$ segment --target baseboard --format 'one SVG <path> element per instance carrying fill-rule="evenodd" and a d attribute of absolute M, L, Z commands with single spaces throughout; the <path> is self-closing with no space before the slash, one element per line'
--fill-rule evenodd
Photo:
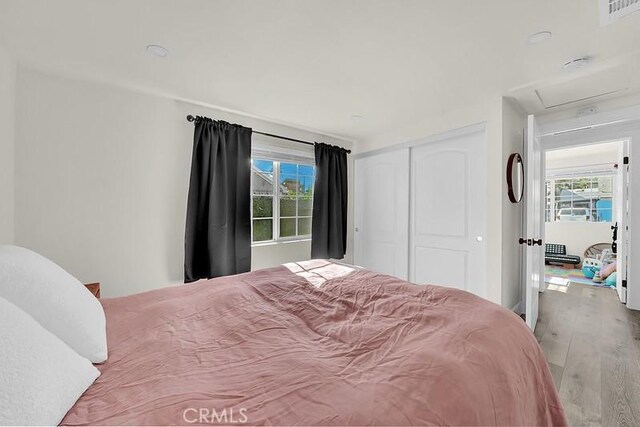
<path fill-rule="evenodd" d="M 513 306 L 511 310 L 517 314 L 519 315 L 523 313 L 523 303 L 524 302 L 520 301 L 515 305 Z"/>

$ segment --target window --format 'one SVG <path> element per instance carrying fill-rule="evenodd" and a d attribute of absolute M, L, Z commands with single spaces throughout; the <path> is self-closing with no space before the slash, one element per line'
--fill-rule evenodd
<path fill-rule="evenodd" d="M 252 203 L 252 242 L 263 242 L 300 239 L 311 237 L 311 226 L 313 191 L 315 172 L 314 166 L 310 164 L 280 162 L 275 160 L 253 158 L 252 163 L 252 177 L 251 181 Z"/>
<path fill-rule="evenodd" d="M 599 174 L 594 176 L 569 177 L 559 176 L 546 180 L 545 185 L 546 202 L 545 207 L 545 218 L 546 222 L 566 221 L 612 222 L 613 210 L 613 174 Z"/>

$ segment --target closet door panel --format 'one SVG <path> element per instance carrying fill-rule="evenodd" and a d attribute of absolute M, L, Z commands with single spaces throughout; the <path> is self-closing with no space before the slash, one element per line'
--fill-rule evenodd
<path fill-rule="evenodd" d="M 465 290 L 469 287 L 467 273 L 469 268 L 468 261 L 468 252 L 463 250 L 454 250 L 438 248 L 432 248 L 419 246 L 415 248 L 416 259 L 420 261 L 415 266 L 415 273 L 418 278 L 428 278 L 430 282 L 421 281 L 417 283 L 447 284 L 448 286 Z"/>
<path fill-rule="evenodd" d="M 484 131 L 450 138 L 413 147 L 411 151 L 411 196 L 410 259 L 410 280 L 419 284 L 434 284 L 463 289 L 486 297 L 486 159 Z"/>
<path fill-rule="evenodd" d="M 467 154 L 463 151 L 435 151 L 417 149 L 416 155 L 420 156 L 414 164 L 416 167 L 414 181 L 417 189 L 414 193 L 415 213 L 428 213 L 420 217 L 415 223 L 415 234 L 425 236 L 432 235 L 437 236 L 466 237 L 468 233 L 467 217 L 468 213 L 467 195 L 468 187 L 468 163 Z"/>
<path fill-rule="evenodd" d="M 392 275 L 404 279 L 408 278 L 409 183 L 409 148 L 356 159 L 355 164 L 355 249 L 354 260 L 356 264 L 371 270 Z"/>

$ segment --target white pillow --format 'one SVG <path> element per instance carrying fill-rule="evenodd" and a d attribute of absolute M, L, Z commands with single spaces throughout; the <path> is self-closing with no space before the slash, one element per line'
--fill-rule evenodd
<path fill-rule="evenodd" d="M 93 383 L 100 373 L 89 361 L 79 355 L 57 337 L 48 331 L 21 309 L 0 297 L 0 425 L 58 425 L 68 411 L 89 386 Z"/>
<path fill-rule="evenodd" d="M 100 303 L 83 284 L 53 262 L 30 250 L 15 246 L 0 246 L 0 296 L 19 307 L 30 315 L 44 327 L 63 341 L 82 356 L 94 363 L 104 362 L 107 358 L 106 324 L 104 312 Z"/>

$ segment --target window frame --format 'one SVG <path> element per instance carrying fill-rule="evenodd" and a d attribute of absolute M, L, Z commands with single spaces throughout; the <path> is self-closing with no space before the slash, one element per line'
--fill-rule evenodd
<path fill-rule="evenodd" d="M 616 174 L 612 171 L 579 171 L 581 172 L 557 173 L 546 177 L 544 186 L 545 190 L 544 201 L 545 223 L 568 222 L 558 220 L 557 215 L 560 209 L 587 209 L 590 219 L 583 221 L 574 221 L 581 223 L 594 223 L 611 224 L 615 223 L 615 198 Z M 589 179 L 591 183 L 591 188 L 593 188 L 593 181 L 600 177 L 610 178 L 612 190 L 611 195 L 611 221 L 594 221 L 595 215 L 590 209 L 574 205 L 573 199 L 569 207 L 557 208 L 556 188 L 557 181 L 571 181 L 573 190 L 573 182 L 582 179 Z M 590 205 L 595 200 L 592 196 L 590 199 Z"/>
<path fill-rule="evenodd" d="M 282 196 L 280 189 L 281 163 L 285 163 L 312 167 L 314 171 L 313 180 L 314 187 L 316 177 L 314 159 L 309 159 L 283 160 L 279 158 L 263 155 L 252 155 L 251 160 L 251 171 L 252 175 L 251 179 L 250 198 L 251 226 L 251 246 L 262 246 L 285 243 L 311 241 L 311 232 L 307 235 L 298 235 L 298 220 L 308 218 L 312 221 L 312 215 L 306 216 L 302 216 L 298 215 L 298 205 L 300 196 L 296 196 L 296 204 L 295 210 L 296 216 L 289 216 L 281 217 L 280 212 L 280 199 Z M 257 160 L 268 161 L 273 163 L 273 192 L 271 196 L 273 200 L 271 217 L 253 217 L 253 200 L 255 195 L 253 188 L 253 162 Z M 254 221 L 261 219 L 267 220 L 272 219 L 272 239 L 256 241 L 253 240 L 253 233 Z M 296 231 L 296 235 L 292 236 L 280 237 L 280 221 L 282 218 L 287 219 L 295 219 Z M 299 173 L 297 173 L 296 177 L 300 177 Z M 312 197 L 312 207 L 313 205 L 313 195 Z"/>

